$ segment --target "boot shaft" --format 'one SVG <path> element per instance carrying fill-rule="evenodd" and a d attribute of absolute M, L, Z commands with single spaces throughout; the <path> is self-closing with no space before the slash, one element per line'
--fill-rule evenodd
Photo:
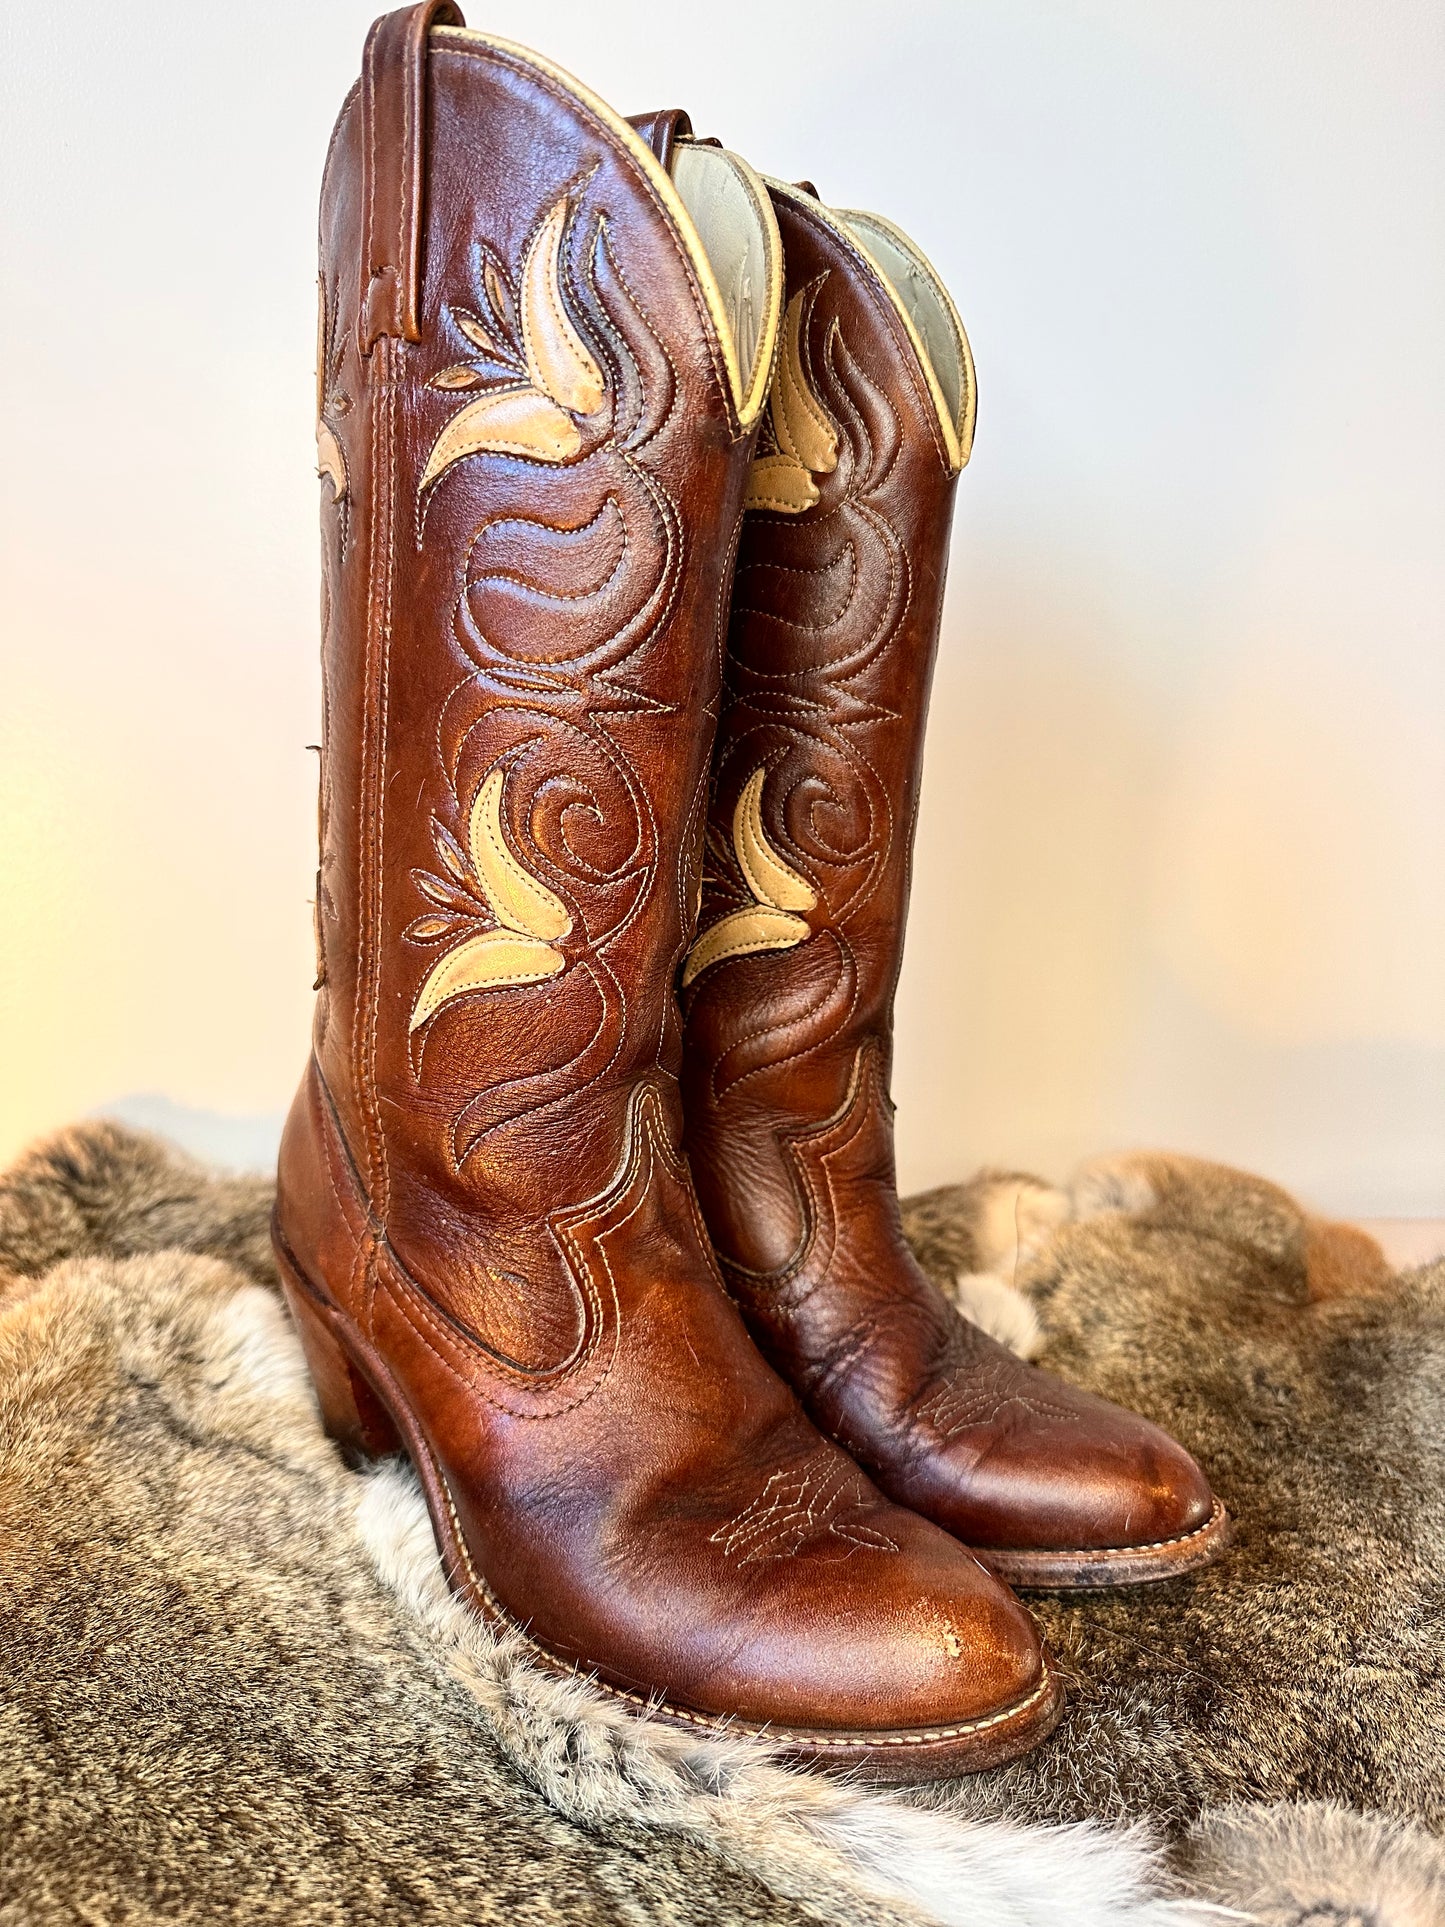
<path fill-rule="evenodd" d="M 901 956 L 928 695 L 939 624 L 954 486 L 971 438 L 975 390 L 967 342 L 948 296 L 912 243 L 877 217 L 830 212 L 809 191 L 772 186 L 787 262 L 787 307 L 768 420 L 752 470 L 738 566 L 710 808 L 703 916 L 684 972 L 687 1042 L 684 1082 L 689 1147 L 711 1233 L 724 1259 L 751 1272 L 773 1272 L 800 1259 L 810 1228 L 810 1180 L 789 1147 L 843 1113 L 858 1181 L 887 1203 L 892 1187 L 891 1109 L 887 1097 L 892 1002 Z"/>
<path fill-rule="evenodd" d="M 333 137 L 322 193 L 318 450 L 322 478 L 324 734 L 316 1061 L 376 1226 L 422 1275 L 448 1277 L 504 1354 L 540 1364 L 574 1342 L 575 1296 L 548 1216 L 602 1194 L 623 1161 L 638 1089 L 651 1079 L 663 1134 L 677 1135 L 675 973 L 690 937 L 735 529 L 776 333 L 780 273 L 775 225 L 756 179 L 717 148 L 673 155 L 681 189 L 629 125 L 537 56 L 446 24 L 456 10 L 433 4 L 379 21 Z M 526 1283 L 527 1306 L 497 1312 L 497 1279 Z"/>

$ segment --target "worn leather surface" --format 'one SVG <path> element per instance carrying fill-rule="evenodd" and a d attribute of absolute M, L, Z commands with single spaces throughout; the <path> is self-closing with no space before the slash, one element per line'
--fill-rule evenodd
<path fill-rule="evenodd" d="M 779 504 L 747 514 L 738 565 L 710 811 L 703 914 L 686 993 L 685 1143 L 724 1276 L 763 1348 L 814 1417 L 894 1497 L 980 1548 L 1149 1546 L 1192 1533 L 1211 1517 L 1211 1493 L 1194 1461 L 1153 1425 L 1025 1364 L 956 1314 L 909 1254 L 898 1220 L 889 1080 L 893 999 L 901 958 L 926 709 L 939 623 L 956 468 L 911 335 L 876 271 L 845 229 L 803 191 L 775 190 L 804 399 L 776 424 L 765 482 Z M 808 396 L 833 427 L 808 424 Z M 761 791 L 760 821 L 748 829 L 748 805 Z"/>
<path fill-rule="evenodd" d="M 742 424 L 678 210 L 644 145 L 534 57 L 448 28 L 423 39 L 382 28 L 398 59 L 420 46 L 421 88 L 384 81 L 343 107 L 326 168 L 321 215 L 325 747 L 315 1050 L 282 1143 L 277 1223 L 281 1250 L 417 1418 L 445 1478 L 470 1555 L 502 1608 L 546 1649 L 622 1690 L 700 1713 L 828 1733 L 933 1727 L 937 1772 L 976 1721 L 1047 1693 L 1036 1633 L 1013 1597 L 942 1531 L 891 1504 L 812 1424 L 754 1347 L 717 1274 L 682 1157 L 676 976 L 695 926 L 706 788 L 737 526 L 756 424 Z M 419 245 L 383 265 L 387 298 L 369 300 L 379 209 L 411 208 Z M 423 166 L 386 185 L 416 137 L 415 102 L 425 103 Z"/>

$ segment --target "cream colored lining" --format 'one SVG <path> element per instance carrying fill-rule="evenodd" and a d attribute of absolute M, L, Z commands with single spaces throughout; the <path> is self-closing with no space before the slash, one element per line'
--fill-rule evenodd
<path fill-rule="evenodd" d="M 766 209 L 771 220 L 771 204 L 761 182 L 743 160 L 726 150 L 689 141 L 678 141 L 673 149 L 672 178 L 710 261 L 726 307 L 745 388 L 751 389 L 759 377 L 759 356 L 769 295 Z M 764 382 L 770 369 L 761 369 Z"/>
<path fill-rule="evenodd" d="M 606 103 L 567 72 L 525 46 L 468 29 L 437 26 L 430 35 L 434 44 L 488 49 L 537 73 L 556 89 L 568 95 L 599 122 L 648 183 L 670 219 L 691 262 L 706 311 L 715 332 L 740 426 L 750 426 L 764 406 L 777 342 L 784 283 L 781 243 L 768 195 L 755 174 L 738 157 L 715 150 L 737 180 L 736 189 L 714 188 L 706 198 L 735 204 L 738 225 L 747 238 L 724 249 L 729 266 L 756 261 L 749 284 L 748 331 L 752 337 L 751 352 L 741 352 L 734 317 L 737 297 L 725 298 L 709 252 L 684 195 L 639 134 Z"/>

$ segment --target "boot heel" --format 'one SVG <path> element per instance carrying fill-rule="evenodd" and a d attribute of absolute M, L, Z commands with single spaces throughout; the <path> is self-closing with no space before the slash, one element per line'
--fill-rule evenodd
<path fill-rule="evenodd" d="M 284 1259 L 280 1263 L 284 1295 L 303 1348 L 327 1433 L 346 1449 L 375 1460 L 406 1449 L 390 1417 L 363 1376 L 359 1373 L 305 1287 L 296 1281 Z"/>

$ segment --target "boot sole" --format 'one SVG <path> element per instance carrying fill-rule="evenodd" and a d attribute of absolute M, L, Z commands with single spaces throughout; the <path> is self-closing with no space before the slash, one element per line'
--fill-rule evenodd
<path fill-rule="evenodd" d="M 340 1445 L 371 1459 L 406 1451 L 418 1474 L 449 1584 L 456 1595 L 493 1629 L 522 1644 L 535 1665 L 551 1675 L 580 1682 L 650 1719 L 722 1740 L 748 1741 L 789 1761 L 879 1784 L 903 1784 L 954 1777 L 999 1766 L 1031 1750 L 1056 1727 L 1063 1708 L 1062 1688 L 1045 1654 L 1042 1676 L 1033 1691 L 1014 1705 L 972 1721 L 936 1727 L 881 1731 L 836 1732 L 750 1723 L 732 1716 L 706 1713 L 626 1690 L 548 1650 L 502 1607 L 477 1568 L 463 1533 L 449 1485 L 420 1425 L 380 1357 L 347 1324 L 302 1271 L 273 1220 L 273 1244 L 284 1293 L 308 1363 L 327 1431 Z"/>
<path fill-rule="evenodd" d="M 1216 1500 L 1208 1521 L 1188 1534 L 1144 1546 L 1070 1550 L 969 1547 L 976 1557 L 1007 1584 L 1027 1589 L 1084 1590 L 1131 1586 L 1175 1578 L 1203 1568 L 1218 1559 L 1233 1539 L 1234 1522 L 1225 1507 Z"/>

